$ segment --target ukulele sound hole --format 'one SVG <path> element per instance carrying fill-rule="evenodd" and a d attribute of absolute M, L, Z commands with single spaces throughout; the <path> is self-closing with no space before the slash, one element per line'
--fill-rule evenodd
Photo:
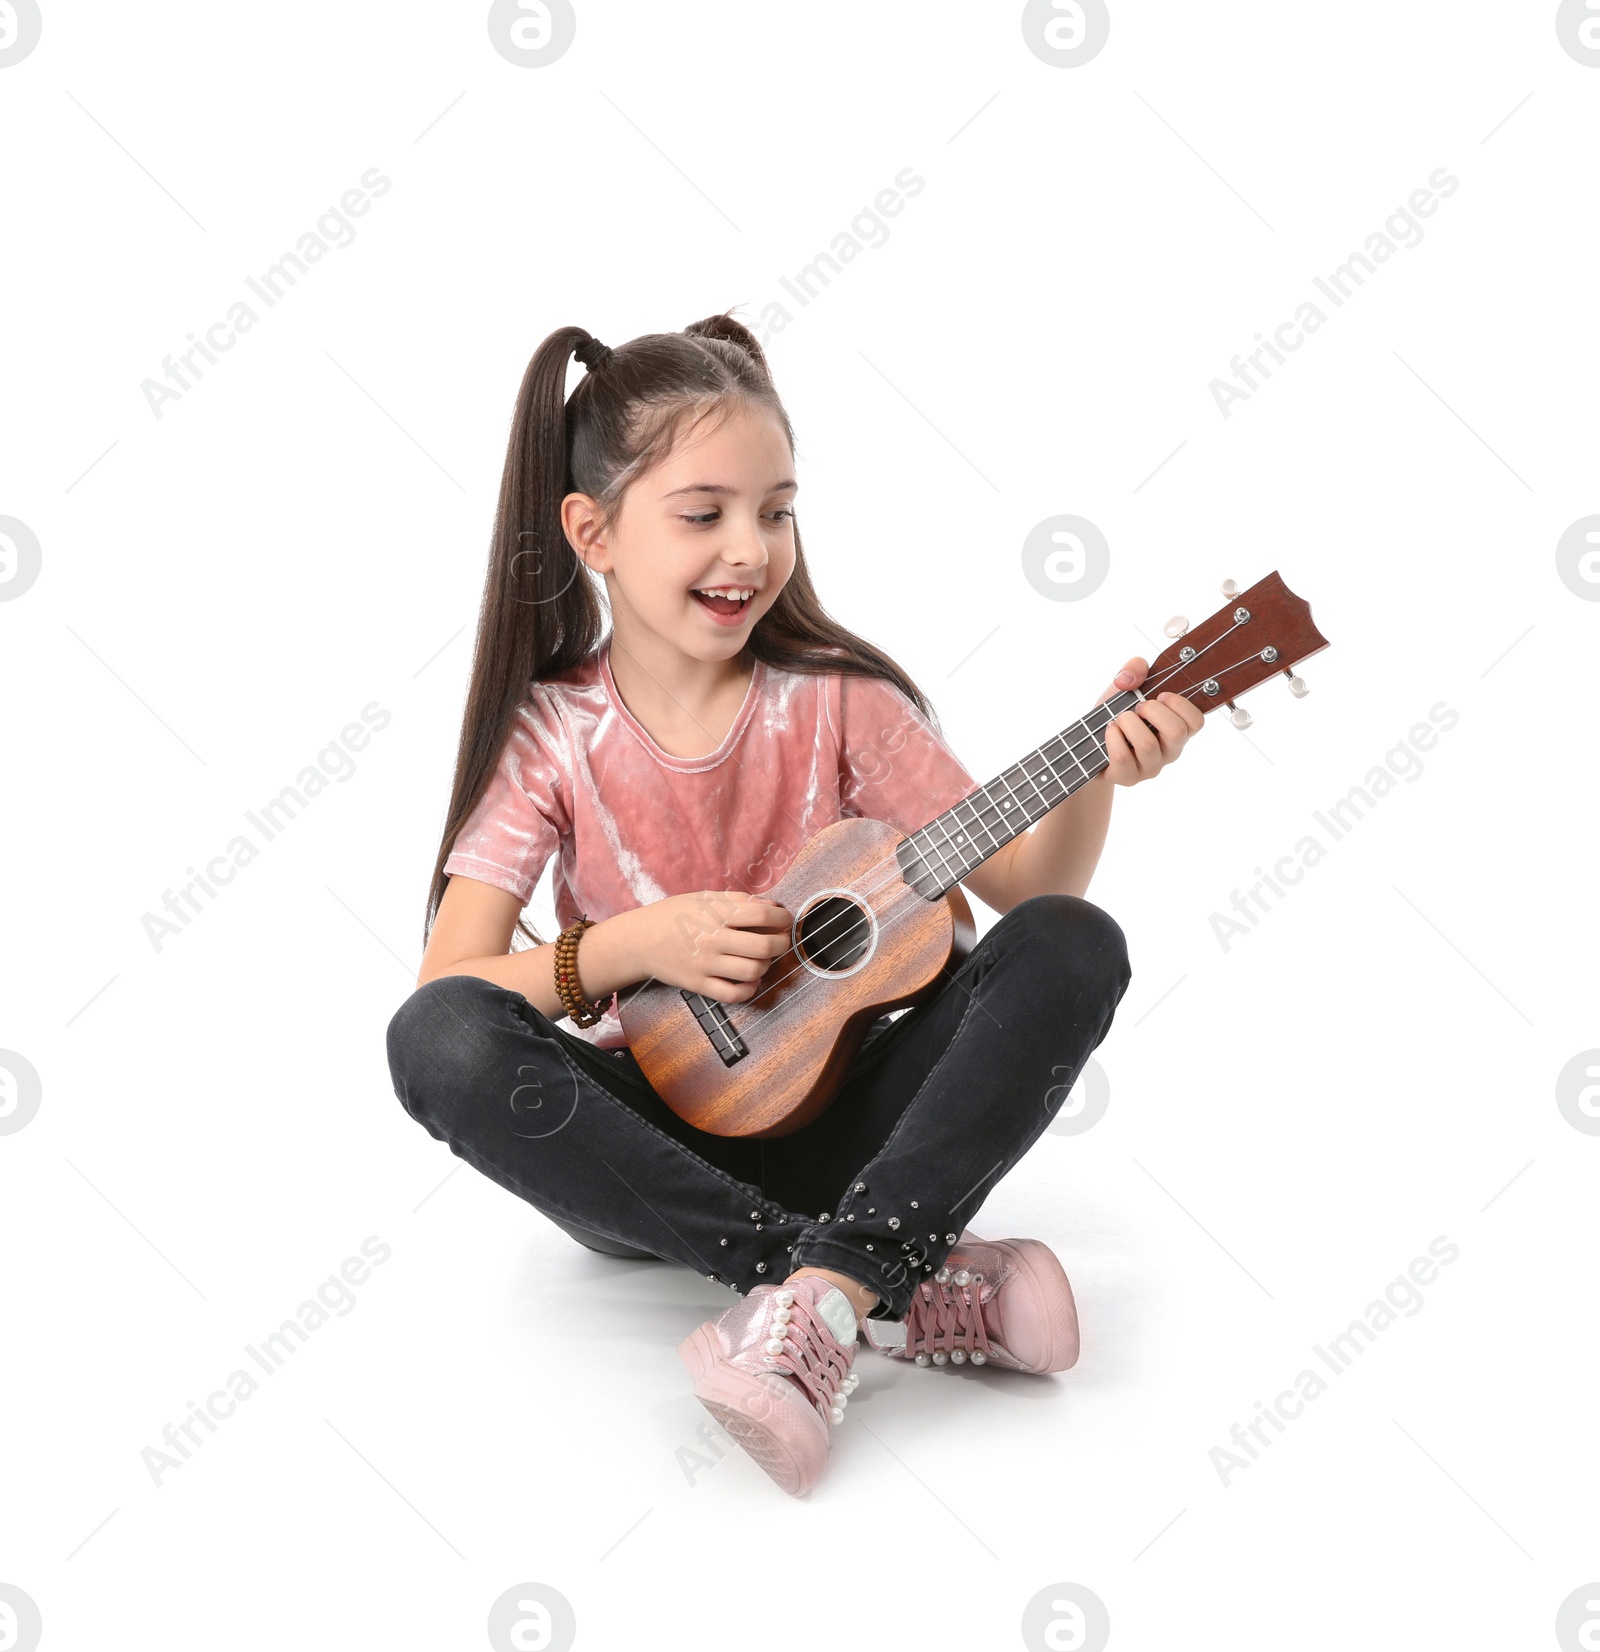
<path fill-rule="evenodd" d="M 803 959 L 817 969 L 830 972 L 842 972 L 852 969 L 867 953 L 871 938 L 871 924 L 865 911 L 853 901 L 831 895 L 821 900 L 801 917 L 797 926 L 796 948 Z"/>

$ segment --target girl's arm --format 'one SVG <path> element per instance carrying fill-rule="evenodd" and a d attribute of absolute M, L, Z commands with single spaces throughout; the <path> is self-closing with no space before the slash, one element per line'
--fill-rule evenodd
<path fill-rule="evenodd" d="M 1046 892 L 1085 896 L 1103 849 L 1110 822 L 1114 785 L 1130 786 L 1153 777 L 1179 756 L 1188 740 L 1203 724 L 1203 714 L 1186 697 L 1167 691 L 1122 714 L 1105 730 L 1108 768 L 1049 811 L 1041 820 L 979 871 L 995 873 L 981 880 L 1005 905 L 997 905 L 981 887 L 974 887 L 979 897 L 1002 913 L 1022 901 Z M 1130 660 L 1101 698 L 1143 683 L 1149 667 L 1141 657 Z"/>
<path fill-rule="evenodd" d="M 554 983 L 554 942 L 513 953 L 508 950 L 522 904 L 515 895 L 467 876 L 453 876 L 449 881 L 434 922 L 417 981 L 418 988 L 441 975 L 474 974 L 519 992 L 552 1022 L 568 1014 Z M 596 1000 L 641 979 L 649 972 L 640 965 L 636 947 L 640 908 L 598 922 L 582 936 L 580 978 L 585 996 Z"/>
<path fill-rule="evenodd" d="M 590 1000 L 608 999 L 613 992 L 647 979 L 657 979 L 728 1002 L 743 1002 L 757 995 L 766 968 L 788 949 L 793 917 L 781 906 L 743 891 L 694 891 L 628 909 L 584 930 L 577 955 L 582 996 Z M 515 895 L 474 878 L 451 876 L 429 937 L 417 983 L 419 989 L 441 976 L 469 973 L 519 992 L 552 1022 L 568 1014 L 554 983 L 554 942 L 510 954 L 508 949 L 522 905 Z"/>

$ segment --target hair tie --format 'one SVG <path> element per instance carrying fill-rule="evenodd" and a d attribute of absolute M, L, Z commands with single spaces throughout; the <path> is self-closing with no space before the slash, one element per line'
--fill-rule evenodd
<path fill-rule="evenodd" d="M 573 354 L 590 372 L 596 371 L 605 366 L 613 354 L 612 349 L 591 336 L 574 350 Z"/>

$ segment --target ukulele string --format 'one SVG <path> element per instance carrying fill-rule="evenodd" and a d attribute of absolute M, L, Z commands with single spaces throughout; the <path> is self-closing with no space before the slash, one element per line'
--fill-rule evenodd
<path fill-rule="evenodd" d="M 910 916 L 914 908 L 907 907 L 905 911 L 890 914 L 892 908 L 913 899 L 922 900 L 913 887 L 905 885 L 879 908 L 872 908 L 880 936 L 899 918 Z M 789 1009 L 797 1003 L 802 992 L 826 978 L 813 975 L 810 980 L 800 983 L 778 1003 L 749 1022 L 736 1028 L 741 1037 L 751 1032 L 764 1021 Z M 775 986 L 801 972 L 797 968 L 770 985 Z M 763 987 L 763 994 L 771 988 Z"/>
<path fill-rule="evenodd" d="M 893 870 L 887 872 L 886 876 L 877 883 L 865 888 L 854 884 L 844 886 L 863 900 L 875 916 L 880 918 L 880 930 L 885 928 L 894 919 L 883 920 L 881 915 L 886 912 L 901 899 L 911 896 L 923 899 L 912 886 L 906 885 L 905 896 L 896 896 L 882 908 L 871 907 L 870 896 L 890 882 L 899 874 L 900 870 L 897 859 L 892 860 Z M 796 998 L 801 991 L 809 984 L 815 984 L 820 980 L 828 978 L 812 975 L 810 983 L 803 983 L 798 987 L 781 1003 L 768 1010 L 764 1011 L 746 1025 L 741 1031 L 751 1031 L 769 1016 L 776 1013 Z M 826 920 L 808 937 L 808 942 L 815 943 L 831 928 L 839 924 L 851 921 L 858 915 L 852 910 Z M 804 966 L 797 966 L 785 974 L 780 976 L 762 988 L 762 994 L 772 991 L 803 971 Z M 1252 654 L 1215 673 L 1218 678 L 1249 663 L 1259 655 Z M 1104 756 L 1104 748 L 1098 738 L 1099 731 L 1088 730 L 1085 724 L 1090 745 L 1101 755 Z M 862 877 L 866 877 L 882 868 L 888 868 L 892 865 L 890 857 L 868 868 Z M 1076 747 L 1084 741 L 1082 736 L 1077 740 L 1068 742 L 1068 748 L 1071 752 L 1074 761 L 1078 762 Z M 1036 777 L 1029 775 L 1024 767 L 1023 772 L 1042 800 L 1044 795 L 1038 788 Z M 1050 770 L 1051 778 L 1061 785 L 1060 777 L 1056 775 L 1049 760 L 1045 760 L 1045 767 Z M 1190 698 L 1199 691 L 1197 687 L 1188 691 L 1182 691 L 1185 698 Z M 1042 756 L 1042 747 L 1034 754 Z M 1056 802 L 1064 801 L 1069 792 Z M 1049 804 L 1046 809 L 1053 808 L 1056 804 Z M 1169 671 L 1168 677 L 1176 673 Z M 1080 761 L 1078 765 L 1082 770 L 1083 766 Z M 1107 709 L 1104 702 L 1101 709 Z M 1158 681 L 1166 681 L 1166 676 Z"/>
<path fill-rule="evenodd" d="M 912 885 L 904 885 L 902 891 L 879 907 L 872 906 L 870 897 L 896 880 L 901 874 L 898 858 L 891 856 L 866 868 L 861 877 L 865 879 L 884 868 L 886 875 L 869 886 L 862 884 L 847 884 L 842 886 L 861 899 L 879 922 L 880 932 L 895 920 L 883 917 L 899 902 L 913 898 L 931 905 Z M 812 975 L 810 983 L 804 982 L 778 1004 L 762 1012 L 740 1028 L 741 1033 L 751 1031 L 768 1017 L 788 1007 L 806 987 L 829 977 Z M 814 945 L 825 933 L 836 925 L 854 920 L 859 915 L 852 909 L 825 920 L 807 936 L 808 944 Z M 798 965 L 764 985 L 757 996 L 763 996 L 805 971 L 804 965 Z M 1089 730 L 1085 724 L 1087 741 L 1101 759 L 1105 756 L 1104 748 L 1097 737 L 1097 731 Z M 1085 737 L 1081 736 L 1076 741 L 1070 742 L 1074 760 L 1083 774 L 1085 781 L 1093 777 L 1076 755 L 1076 746 L 1083 743 Z M 1036 776 L 1028 775 L 1025 768 L 1024 774 L 1042 802 L 1045 794 L 1039 790 Z M 1046 759 L 1045 766 L 1050 772 L 1050 778 L 1060 785 L 1065 783 Z M 972 824 L 977 824 L 993 838 L 993 832 L 978 819 Z M 1063 801 L 1072 792 L 1068 790 L 1055 803 Z M 1046 812 L 1056 804 L 1046 803 Z M 912 909 L 895 916 L 907 916 Z M 1042 748 L 1033 755 L 1042 755 Z M 940 859 L 946 859 L 940 850 Z"/>
<path fill-rule="evenodd" d="M 894 897 L 881 908 L 871 906 L 870 896 L 893 881 L 901 873 L 897 858 L 891 856 L 868 867 L 861 876 L 864 879 L 883 868 L 887 874 L 876 883 L 866 886 L 855 884 L 846 884 L 845 888 L 862 899 L 874 916 L 880 918 L 880 930 L 887 927 L 887 922 L 893 922 L 892 918 L 886 922 L 882 920 L 881 914 L 889 911 L 899 900 L 914 896 L 920 900 L 925 899 L 911 886 L 907 884 L 903 895 Z M 780 1003 L 762 1012 L 740 1029 L 741 1033 L 753 1031 L 761 1022 L 793 1002 L 808 985 L 815 985 L 821 980 L 829 978 L 812 975 L 810 982 L 804 982 L 792 992 Z M 1068 748 L 1080 769 L 1084 771 L 1085 779 L 1092 778 L 1077 757 L 1077 748 L 1087 738 L 1089 746 L 1099 755 L 1103 757 L 1105 753 L 1104 747 L 1099 738 L 1104 729 L 1097 731 L 1090 729 L 1085 723 L 1086 735 L 1068 742 Z M 858 915 L 853 909 L 825 920 L 807 937 L 808 943 L 814 945 L 831 929 L 837 925 L 853 921 Z M 805 971 L 803 965 L 797 965 L 789 971 L 763 986 L 758 996 L 764 996 Z M 1036 777 L 1029 775 L 1024 767 L 1023 772 L 1043 802 L 1044 795 L 1038 788 Z M 1055 772 L 1050 760 L 1044 759 L 1045 766 L 1050 772 L 1050 776 L 1058 785 L 1063 783 Z M 1224 669 L 1224 673 L 1249 662 L 1250 656 Z M 1108 710 L 1108 727 L 1110 721 L 1114 721 L 1104 701 L 1099 708 Z M 1038 748 L 1034 754 L 1042 757 L 1042 748 Z M 1065 796 L 1072 794 L 1068 792 L 1055 802 L 1065 801 Z M 1048 804 L 1046 808 L 1054 808 L 1056 804 Z M 1190 693 L 1185 693 L 1187 699 Z M 987 825 L 983 830 L 988 831 Z"/>
<path fill-rule="evenodd" d="M 1116 720 L 1116 715 L 1111 712 L 1108 702 L 1103 701 L 1095 708 L 1106 712 L 1106 723 L 1098 730 L 1090 727 L 1085 718 L 1078 721 L 1085 731 L 1084 735 L 1071 739 L 1066 739 L 1064 734 L 1056 736 L 1048 744 L 1065 741 L 1066 751 L 1055 759 L 1045 758 L 1043 746 L 1036 748 L 1012 767 L 1021 769 L 1023 776 L 1033 788 L 1040 801 L 1045 801 L 1043 792 L 1038 789 L 1037 777 L 1027 771 L 1026 764 L 1030 757 L 1039 758 L 1050 779 L 1060 786 L 1065 784 L 1055 770 L 1055 764 L 1061 760 L 1061 756 L 1069 756 L 1079 769 L 1085 783 L 1093 777 L 1078 756 L 1078 747 L 1086 742 L 1091 750 L 1103 758 L 1107 754 L 1102 736 L 1107 728 Z M 1190 660 L 1177 663 L 1161 676 L 1141 689 L 1141 694 L 1148 697 L 1148 691 L 1157 691 L 1168 681 L 1194 664 L 1194 660 L 1221 642 L 1244 622 L 1235 621 L 1225 631 L 1199 651 Z M 1217 673 L 1218 678 L 1259 656 L 1252 654 Z M 818 936 L 833 923 L 845 921 L 848 915 L 842 914 L 836 918 L 828 920 L 817 930 Z M 993 839 L 994 834 L 979 816 L 972 822 Z M 868 868 L 863 876 L 890 865 L 890 860 L 886 859 Z M 1073 794 L 1067 789 L 1062 797 L 1046 804 L 1046 812 Z M 860 890 L 851 885 L 845 885 L 854 893 L 866 895 L 873 892 L 882 885 L 875 885 L 869 890 Z M 1197 690 L 1180 691 L 1186 699 Z M 961 806 L 964 799 L 952 806 L 952 813 Z M 991 853 L 997 852 L 1000 845 L 996 844 Z M 1006 790 L 1011 791 L 1012 787 L 1006 782 Z M 894 869 L 898 872 L 898 864 L 896 860 Z"/>
<path fill-rule="evenodd" d="M 902 913 L 891 913 L 892 908 L 912 898 L 923 899 L 912 886 L 906 885 L 881 908 L 871 907 L 870 896 L 894 880 L 901 872 L 897 856 L 890 856 L 868 868 L 864 877 L 883 868 L 886 875 L 869 889 L 853 885 L 845 885 L 851 892 L 862 898 L 878 922 L 880 936 L 898 917 L 910 915 L 911 907 Z M 1101 701 L 1099 708 L 1107 712 L 1107 722 L 1097 731 L 1080 719 L 1086 734 L 1066 740 L 1066 752 L 1083 774 L 1085 783 L 1091 777 L 1078 756 L 1078 746 L 1086 740 L 1089 746 L 1101 756 L 1105 756 L 1105 747 L 1100 737 L 1115 719 L 1106 702 Z M 1237 621 L 1186 661 L 1181 661 L 1155 680 L 1147 684 L 1141 692 L 1141 698 L 1147 698 L 1181 672 L 1193 666 L 1196 660 L 1216 646 L 1244 622 Z M 794 1003 L 806 987 L 828 978 L 812 975 L 810 982 L 804 982 L 772 1008 L 763 1012 L 741 1029 L 741 1034 L 751 1032 L 763 1021 Z M 808 939 L 814 942 L 835 925 L 856 918 L 854 910 L 824 921 Z M 762 995 L 772 991 L 801 972 L 801 965 L 761 988 Z M 1214 680 L 1260 657 L 1259 652 L 1253 653 L 1214 674 Z M 1040 758 L 1053 781 L 1064 784 L 1055 771 L 1053 760 L 1044 757 L 1041 747 L 1031 754 Z M 1039 789 L 1036 776 L 1027 773 L 1025 757 L 1018 766 L 1042 802 L 1044 795 Z M 1188 690 L 1177 691 L 1193 703 L 1193 695 L 1199 691 L 1197 686 Z M 976 822 L 993 838 L 993 834 L 979 817 Z M 1071 791 L 1065 791 L 1059 802 L 1072 795 Z M 1046 812 L 1057 805 L 1047 804 Z"/>
<path fill-rule="evenodd" d="M 1144 685 L 1140 692 L 1147 694 L 1152 691 L 1159 691 L 1160 687 L 1177 674 L 1194 666 L 1197 660 L 1247 622 L 1236 621 L 1210 643 L 1200 649 L 1188 660 L 1180 661 L 1154 682 Z"/>
<path fill-rule="evenodd" d="M 880 915 L 880 910 L 870 904 L 870 897 L 895 879 L 895 877 L 900 876 L 900 863 L 897 856 L 886 856 L 882 861 L 873 862 L 860 876 L 869 877 L 875 872 L 882 870 L 886 873 L 878 882 L 865 889 L 854 884 L 844 884 L 845 889 L 849 889 L 851 895 L 859 895 L 875 916 Z M 1106 704 L 1105 700 L 1102 700 L 1096 709 L 1106 711 L 1106 721 L 1099 730 L 1089 728 L 1087 724 L 1083 724 L 1084 734 L 1066 741 L 1067 745 L 1067 752 L 1062 755 L 1070 755 L 1072 759 L 1085 774 L 1085 781 L 1093 778 L 1078 759 L 1078 748 L 1086 740 L 1091 749 L 1103 756 L 1105 752 L 1105 743 L 1101 742 L 1101 736 L 1116 719 L 1115 715 L 1111 714 L 1110 705 Z M 1149 691 L 1161 692 L 1161 687 L 1164 682 L 1171 682 L 1172 677 L 1176 677 L 1181 671 L 1187 671 L 1201 655 L 1207 653 L 1238 629 L 1243 622 L 1236 618 L 1226 631 L 1220 633 L 1195 654 L 1192 658 L 1180 662 L 1167 671 L 1146 687 L 1143 692 L 1144 697 L 1148 697 Z M 753 1031 L 762 1021 L 778 1011 L 796 998 L 805 990 L 807 985 L 815 985 L 820 980 L 827 980 L 827 976 L 820 976 L 812 975 L 811 982 L 804 981 L 780 1003 L 773 1004 L 773 1008 L 764 1010 L 754 1019 L 745 1025 L 741 1032 Z M 816 943 L 826 932 L 839 923 L 848 922 L 858 916 L 853 909 L 825 920 L 807 937 L 807 942 Z M 766 984 L 756 996 L 763 996 L 783 985 L 784 981 L 793 980 L 794 976 L 799 975 L 804 971 L 804 965 L 796 965 L 793 969 Z M 1039 757 L 1050 777 L 1058 785 L 1063 785 L 1062 779 L 1055 771 L 1055 763 L 1044 755 L 1044 747 L 1036 747 L 1029 753 L 1029 757 Z M 1034 790 L 1040 801 L 1044 801 L 1044 794 L 1039 789 L 1039 784 L 1036 777 L 1027 771 L 1027 757 L 1023 757 L 1018 764 L 1011 767 L 1022 767 L 1022 774 L 1029 784 Z M 1231 666 L 1224 666 L 1221 671 L 1215 673 L 1215 677 L 1222 677 L 1227 676 L 1227 672 L 1236 671 L 1241 666 L 1246 666 L 1253 659 L 1258 659 L 1261 654 L 1253 653 L 1235 661 Z M 921 900 L 921 895 L 916 894 L 916 890 L 908 884 L 904 895 L 898 895 L 891 900 L 883 907 L 882 912 L 887 912 L 900 900 L 905 899 L 905 895 L 916 895 L 916 899 Z M 1050 803 L 1045 810 L 1046 814 L 1059 803 L 1065 803 L 1068 797 L 1073 795 L 1068 791 L 1063 791 L 1063 795 L 1057 798 L 1057 803 Z M 980 817 L 977 824 L 992 838 L 994 835 Z M 1185 689 L 1180 693 L 1188 700 L 1198 689 Z M 1048 745 L 1064 739 L 1066 735 L 1058 735 L 1052 742 L 1044 742 Z M 991 849 L 991 855 L 998 850 L 1000 845 L 996 843 L 996 849 Z M 880 922 L 879 928 L 887 928 L 887 923 Z M 1011 790 L 1011 786 L 1007 782 L 1006 791 Z M 940 851 L 940 857 L 944 860 L 943 851 Z M 959 802 L 953 808 L 959 808 Z M 988 788 L 981 788 L 982 791 Z M 948 860 L 945 865 L 948 867 Z M 1134 708 L 1129 706 L 1129 710 Z"/>
<path fill-rule="evenodd" d="M 901 869 L 896 856 L 888 856 L 866 868 L 860 876 L 865 879 L 882 870 L 886 873 L 879 881 L 868 886 L 847 883 L 843 887 L 862 899 L 876 917 L 880 911 L 887 911 L 892 902 L 888 903 L 881 909 L 870 906 L 870 896 L 889 884 L 901 875 Z M 1093 776 L 1078 757 L 1076 749 L 1086 738 L 1090 747 L 1100 758 L 1105 756 L 1104 747 L 1097 736 L 1100 731 L 1091 730 L 1085 723 L 1085 735 L 1068 743 L 1073 760 L 1083 774 L 1085 782 Z M 857 916 L 852 909 L 827 919 L 807 936 L 808 943 L 813 945 L 825 935 L 828 930 L 839 924 L 849 922 Z M 804 966 L 797 966 L 785 974 L 766 984 L 762 989 L 762 994 L 771 991 L 802 972 Z M 1049 759 L 1043 759 L 1043 749 L 1038 747 L 1032 755 L 1037 755 L 1042 759 L 1051 779 L 1058 785 L 1065 784 L 1055 770 L 1053 765 Z M 1041 801 L 1045 801 L 1044 793 L 1038 787 L 1038 777 L 1028 774 L 1024 766 L 1023 773 Z M 777 1012 L 775 1008 L 764 1012 L 747 1025 L 746 1031 L 752 1029 L 769 1015 Z M 971 824 L 979 827 L 993 839 L 994 834 L 980 818 L 976 818 Z M 919 900 L 924 899 L 912 886 L 906 885 L 907 894 L 916 896 Z M 1064 801 L 1066 796 L 1072 795 L 1069 789 L 1056 802 Z M 945 859 L 947 868 L 949 863 L 942 851 L 938 851 L 941 859 Z M 1045 812 L 1054 807 L 1055 803 L 1047 803 Z M 990 853 L 997 852 L 999 844 Z M 955 807 L 961 807 L 959 803 Z"/>
<path fill-rule="evenodd" d="M 1085 719 L 1080 719 L 1080 724 L 1085 728 L 1085 734 L 1074 739 L 1066 740 L 1064 735 L 1055 736 L 1053 741 L 1064 741 L 1066 745 L 1066 753 L 1077 766 L 1085 783 L 1093 776 L 1078 756 L 1078 748 L 1087 741 L 1089 748 L 1100 757 L 1106 757 L 1105 745 L 1101 737 L 1106 729 L 1115 719 L 1107 702 L 1102 701 L 1096 709 L 1104 710 L 1107 714 L 1107 722 L 1098 730 L 1090 728 Z M 1023 776 L 1033 788 L 1040 801 L 1045 803 L 1045 813 L 1073 794 L 1071 790 L 1064 790 L 1062 797 L 1051 802 L 1046 801 L 1044 793 L 1039 789 L 1037 776 L 1028 772 L 1025 765 L 1030 757 L 1039 757 L 1051 780 L 1058 785 L 1066 785 L 1060 775 L 1056 773 L 1055 764 L 1061 761 L 1060 756 L 1053 760 L 1044 757 L 1044 747 L 1039 747 L 1012 767 L 1021 769 Z M 889 857 L 868 867 L 861 876 L 866 877 L 882 868 L 892 868 L 884 880 L 867 888 L 861 888 L 855 885 L 844 885 L 850 892 L 865 898 L 892 879 L 900 870 L 896 857 Z M 849 921 L 851 914 L 843 913 L 824 921 L 808 939 L 819 939 L 829 928 L 836 924 Z M 1193 663 L 1192 659 L 1173 668 L 1149 686 L 1157 688 Z M 974 810 L 974 820 L 968 824 L 981 830 L 993 840 L 994 834 L 987 823 L 981 818 L 981 812 Z M 1236 622 L 1231 627 L 1200 652 L 1204 652 L 1224 639 L 1234 629 L 1242 622 Z M 1218 675 L 1222 675 L 1247 663 L 1256 656 L 1252 655 L 1222 670 Z M 769 988 L 779 985 L 799 971 L 795 970 L 769 984 Z M 952 806 L 951 814 L 960 807 L 964 799 Z M 949 863 L 942 851 L 938 851 L 948 868 Z M 989 854 L 997 852 L 1000 846 L 997 842 Z M 1184 691 L 1184 697 L 1189 698 L 1191 693 L 1198 690 Z M 1006 790 L 1013 790 L 1008 782 Z M 1100 772 L 1098 768 L 1093 772 Z"/>

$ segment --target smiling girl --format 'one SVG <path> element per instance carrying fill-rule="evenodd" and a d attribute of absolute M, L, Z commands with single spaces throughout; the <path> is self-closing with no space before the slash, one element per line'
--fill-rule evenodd
<path fill-rule="evenodd" d="M 625 1044 L 616 993 L 652 978 L 733 1006 L 749 1001 L 789 942 L 793 913 L 762 897 L 812 835 L 845 816 L 882 820 L 909 835 L 979 787 L 938 733 L 921 691 L 889 656 L 827 615 L 812 586 L 796 521 L 794 435 L 757 341 L 740 323 L 723 314 L 611 350 L 575 326 L 550 333 L 530 362 L 516 404 L 449 807 L 429 893 L 418 987 L 390 1021 L 386 1046 L 396 1094 L 410 1114 L 467 1162 L 597 1251 L 680 1261 L 738 1297 L 680 1344 L 697 1396 L 778 1484 L 798 1495 L 816 1482 L 853 1388 L 859 1341 L 920 1366 L 987 1363 L 1038 1374 L 1066 1369 L 1078 1358 L 1077 1315 L 1065 1270 L 1042 1240 L 980 1240 L 965 1222 L 1050 1123 L 1109 1025 L 1130 977 L 1120 928 L 1083 897 L 1107 834 L 1113 787 L 1147 780 L 1180 753 L 1202 716 L 1170 691 L 1125 712 L 1105 732 L 1109 766 L 963 880 L 1000 918 L 927 1000 L 874 1026 L 825 1112 L 795 1133 L 772 1139 L 707 1135 L 684 1122 L 654 1092 Z M 543 943 L 522 915 L 550 859 L 559 938 Z M 1130 660 L 1111 687 L 1137 687 L 1146 662 Z M 589 370 L 567 397 L 570 357 Z"/>

